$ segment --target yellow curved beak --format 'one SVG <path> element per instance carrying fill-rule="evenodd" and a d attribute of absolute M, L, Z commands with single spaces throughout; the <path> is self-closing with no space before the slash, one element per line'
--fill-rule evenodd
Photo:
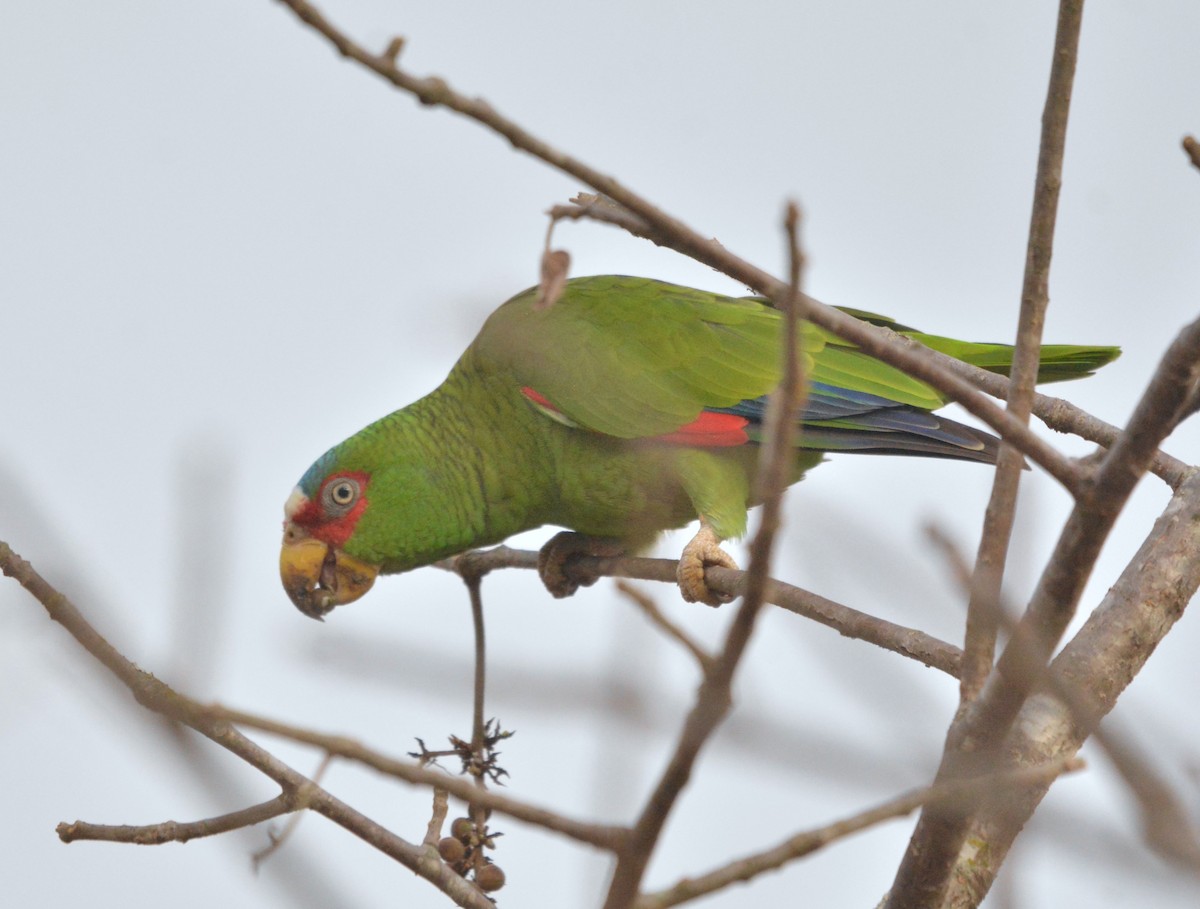
<path fill-rule="evenodd" d="M 379 571 L 379 566 L 368 564 L 305 534 L 289 522 L 286 527 L 280 557 L 280 574 L 286 593 L 299 610 L 306 615 L 319 620 L 335 607 L 354 601 L 366 593 L 372 586 Z"/>

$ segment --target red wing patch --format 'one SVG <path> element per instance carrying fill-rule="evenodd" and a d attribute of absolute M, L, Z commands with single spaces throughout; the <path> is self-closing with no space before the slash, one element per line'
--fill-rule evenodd
<path fill-rule="evenodd" d="M 578 424 L 573 421 L 552 404 L 547 398 L 529 386 L 523 386 L 520 391 L 529 400 L 536 410 L 559 423 L 570 428 L 579 428 Z"/>
<path fill-rule="evenodd" d="M 749 440 L 744 428 L 749 422 L 746 418 L 732 414 L 716 413 L 705 411 L 694 421 L 681 427 L 673 432 L 655 437 L 664 441 L 698 447 L 731 447 L 746 444 Z"/>
<path fill-rule="evenodd" d="M 732 414 L 705 412 L 695 420 L 670 433 L 654 436 L 655 440 L 696 447 L 731 447 L 746 444 L 749 440 L 744 428 L 749 422 L 746 418 Z M 579 428 L 577 424 L 559 410 L 544 396 L 529 386 L 521 387 L 522 393 L 538 411 L 568 427 Z"/>

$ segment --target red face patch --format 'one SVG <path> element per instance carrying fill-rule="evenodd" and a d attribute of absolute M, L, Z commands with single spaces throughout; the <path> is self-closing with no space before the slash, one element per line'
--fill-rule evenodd
<path fill-rule="evenodd" d="M 322 482 L 314 498 L 306 501 L 290 518 L 294 523 L 306 529 L 311 536 L 335 548 L 341 548 L 353 533 L 357 522 L 368 505 L 367 491 L 371 476 L 364 472 L 339 472 L 330 475 Z M 355 492 L 353 499 L 342 506 L 335 498 L 333 492 L 343 480 L 352 484 L 341 489 L 352 488 Z"/>

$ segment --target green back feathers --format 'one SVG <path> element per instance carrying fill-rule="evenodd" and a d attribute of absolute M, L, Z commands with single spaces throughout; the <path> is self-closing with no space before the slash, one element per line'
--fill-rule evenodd
<path fill-rule="evenodd" d="M 665 434 L 695 419 L 704 408 L 723 408 L 769 393 L 779 381 L 781 314 L 758 298 L 733 298 L 649 279 L 617 276 L 573 278 L 553 307 L 535 310 L 536 289 L 529 289 L 501 306 L 489 319 L 464 359 L 486 374 L 505 373 L 518 385 L 535 389 L 576 424 L 601 433 L 627 439 Z M 947 401 L 931 387 L 874 358 L 822 328 L 806 322 L 800 343 L 808 375 L 813 381 L 874 395 L 928 411 L 941 407 Z M 971 343 L 920 332 L 882 316 L 846 308 L 847 313 L 901 333 L 949 355 L 992 371 L 1006 373 L 1011 365 L 1012 349 L 1009 345 Z M 1116 347 L 1044 346 L 1041 382 L 1085 376 L 1119 355 Z"/>

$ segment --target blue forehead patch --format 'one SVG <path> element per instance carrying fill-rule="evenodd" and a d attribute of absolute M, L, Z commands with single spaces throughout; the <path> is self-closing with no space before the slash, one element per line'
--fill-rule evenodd
<path fill-rule="evenodd" d="M 311 499 L 315 496 L 320 484 L 332 468 L 334 461 L 335 449 L 331 448 L 313 463 L 306 471 L 299 482 L 299 486 L 303 493 Z"/>

